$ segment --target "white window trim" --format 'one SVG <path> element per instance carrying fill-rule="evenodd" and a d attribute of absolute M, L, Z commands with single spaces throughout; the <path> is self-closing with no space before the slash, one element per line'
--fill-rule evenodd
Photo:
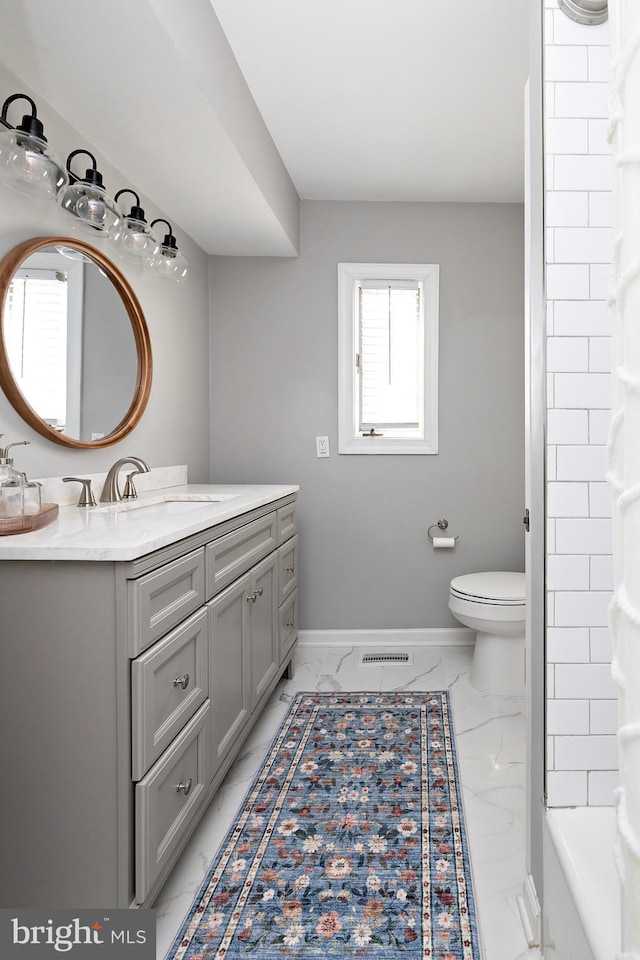
<path fill-rule="evenodd" d="M 84 262 L 68 259 L 59 253 L 49 253 L 45 251 L 37 251 L 29 256 L 29 266 L 39 269 L 59 270 L 63 268 L 68 277 L 67 328 L 66 409 L 65 431 L 69 436 L 80 437 L 82 376 L 83 326 L 84 281 Z M 28 266 L 16 271 L 16 276 L 22 276 L 28 273 Z"/>
<path fill-rule="evenodd" d="M 338 263 L 338 323 L 339 327 L 338 414 L 338 448 L 340 454 L 438 454 L 438 360 L 439 308 L 439 264 L 426 264 Z M 356 419 L 358 388 L 355 366 L 357 331 L 356 282 L 364 279 L 399 280 L 417 280 L 423 282 L 424 328 L 424 375 L 425 379 L 423 419 L 424 435 L 420 438 L 384 437 L 364 437 L 359 433 Z"/>

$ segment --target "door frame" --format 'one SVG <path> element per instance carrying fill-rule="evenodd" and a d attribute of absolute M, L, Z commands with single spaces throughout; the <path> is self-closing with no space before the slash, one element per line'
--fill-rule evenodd
<path fill-rule="evenodd" d="M 529 512 L 529 530 L 525 537 L 526 619 L 526 765 L 527 871 L 533 880 L 534 889 L 527 899 L 527 884 L 525 880 L 525 902 L 530 915 L 536 905 L 526 901 L 532 897 L 543 903 L 543 833 L 546 802 L 546 664 L 545 624 L 546 509 L 545 486 L 546 459 L 546 313 L 544 227 L 544 140 L 543 117 L 543 9 L 539 0 L 529 0 L 529 72 L 525 100 L 525 476 L 525 504 Z"/>

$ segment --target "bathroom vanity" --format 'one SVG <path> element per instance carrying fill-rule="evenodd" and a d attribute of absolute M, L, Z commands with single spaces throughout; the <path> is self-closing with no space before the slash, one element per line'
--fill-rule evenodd
<path fill-rule="evenodd" d="M 297 639 L 297 575 L 296 486 L 198 487 L 185 486 L 143 497 L 134 505 L 92 508 L 62 507 L 57 522 L 30 535 L 6 537 L 0 543 L 0 591 L 3 627 L 1 680 L 3 781 L 0 804 L 2 854 L 0 904 L 13 907 L 122 907 L 151 904 L 281 676 L 289 671 Z"/>

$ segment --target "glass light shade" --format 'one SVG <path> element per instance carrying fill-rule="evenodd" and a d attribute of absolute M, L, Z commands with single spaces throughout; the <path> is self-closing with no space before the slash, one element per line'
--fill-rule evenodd
<path fill-rule="evenodd" d="M 66 258 L 75 262 L 92 263 L 91 259 L 79 250 L 70 246 L 61 244 L 56 244 L 55 249 L 57 253 Z"/>
<path fill-rule="evenodd" d="M 101 186 L 80 180 L 63 188 L 58 195 L 58 201 L 62 209 L 73 217 L 75 227 L 86 234 L 108 236 L 115 239 L 122 222 L 122 213 L 114 201 Z"/>
<path fill-rule="evenodd" d="M 153 262 L 153 267 L 157 274 L 168 279 L 178 282 L 186 277 L 188 270 L 188 263 L 184 257 L 177 248 L 163 243 Z"/>
<path fill-rule="evenodd" d="M 152 265 L 154 260 L 160 249 L 160 243 L 148 225 L 140 219 L 133 217 L 124 217 L 119 233 L 115 241 L 118 255 L 127 260 L 134 262 L 143 262 L 148 265 Z"/>
<path fill-rule="evenodd" d="M 68 183 L 68 176 L 63 166 L 45 140 L 16 129 L 9 129 L 0 132 L 0 181 L 23 195 L 48 199 L 55 198 L 59 190 Z"/>

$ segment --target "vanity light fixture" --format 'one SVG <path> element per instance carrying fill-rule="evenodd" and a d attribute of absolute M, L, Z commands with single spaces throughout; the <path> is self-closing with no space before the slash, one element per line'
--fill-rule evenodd
<path fill-rule="evenodd" d="M 0 131 L 0 181 L 20 193 L 37 198 L 50 199 L 54 198 L 60 189 L 68 183 L 68 176 L 61 162 L 48 145 L 42 122 L 37 118 L 37 108 L 32 98 L 24 94 L 17 93 L 5 99 L 0 117 L 0 124 L 7 129 Z M 8 107 L 16 100 L 26 100 L 30 105 L 32 113 L 23 115 L 21 123 L 14 128 L 7 120 Z"/>
<path fill-rule="evenodd" d="M 166 224 L 170 231 L 164 237 L 158 253 L 153 260 L 153 269 L 161 276 L 178 282 L 186 276 L 188 269 L 188 264 L 185 258 L 180 252 L 170 223 L 160 218 L 151 222 L 151 229 L 159 222 Z"/>
<path fill-rule="evenodd" d="M 135 199 L 135 205 L 131 207 L 129 214 L 124 216 L 121 228 L 115 240 L 115 245 L 120 256 L 127 260 L 135 262 L 144 262 L 147 266 L 152 266 L 153 260 L 160 251 L 160 243 L 148 224 L 140 204 L 140 198 L 134 190 L 128 189 L 122 189 L 116 193 L 114 199 L 116 203 L 123 194 L 131 194 Z"/>
<path fill-rule="evenodd" d="M 0 114 L 0 182 L 22 194 L 36 198 L 55 199 L 59 205 L 73 220 L 75 228 L 94 239 L 110 238 L 123 259 L 142 264 L 160 275 L 178 282 L 188 274 L 188 263 L 178 248 L 171 224 L 163 219 L 155 219 L 149 227 L 136 190 L 128 189 L 119 190 L 113 199 L 106 192 L 96 158 L 89 150 L 75 149 L 68 156 L 65 167 L 49 145 L 33 99 L 24 93 L 15 93 L 4 101 Z M 15 128 L 7 120 L 8 109 L 17 100 L 25 100 L 31 109 Z M 71 171 L 71 162 L 79 155 L 84 155 L 92 161 L 82 178 Z M 136 199 L 127 216 L 123 214 L 116 201 L 127 192 Z M 156 223 L 164 223 L 168 229 L 161 244 L 152 229 Z M 71 259 L 85 259 L 68 248 L 61 251 Z"/>
<path fill-rule="evenodd" d="M 106 236 L 115 239 L 122 220 L 122 214 L 116 203 L 104 190 L 102 174 L 98 171 L 96 158 L 87 150 L 79 149 L 71 152 L 67 159 L 67 170 L 70 181 L 59 193 L 57 199 L 61 207 L 74 218 L 76 227 L 80 227 L 86 234 L 87 230 L 92 236 Z M 74 157 L 83 154 L 91 158 L 92 166 L 86 170 L 85 178 L 78 178 L 71 170 L 70 164 Z"/>

